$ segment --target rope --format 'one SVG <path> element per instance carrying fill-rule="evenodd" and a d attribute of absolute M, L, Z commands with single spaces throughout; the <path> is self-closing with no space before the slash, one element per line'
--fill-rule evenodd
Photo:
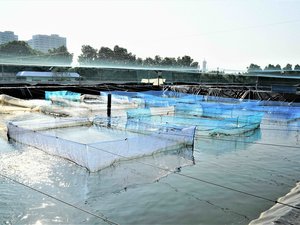
<path fill-rule="evenodd" d="M 218 184 L 213 182 L 198 178 L 188 175 L 180 173 L 179 174 L 180 170 L 174 172 L 174 171 L 168 169 L 153 165 L 153 164 L 137 161 L 138 163 L 152 167 L 158 169 L 163 170 L 167 172 L 173 173 L 179 176 L 187 178 L 198 181 L 199 182 L 204 183 L 218 187 L 229 190 L 246 195 L 257 198 L 277 204 L 276 203 L 292 208 L 300 210 L 300 207 L 295 206 L 274 200 L 261 196 L 244 191 L 243 191 L 233 188 L 224 185 Z M 99 148 L 93 147 L 99 150 L 116 156 L 127 159 L 129 159 L 131 158 L 115 153 Z"/>
<path fill-rule="evenodd" d="M 247 192 L 243 191 L 233 188 L 223 185 L 222 185 L 212 182 L 202 179 L 191 176 L 184 174 L 180 174 L 176 171 L 175 170 L 175 174 L 177 174 L 184 177 L 198 181 L 204 183 L 219 187 L 225 189 L 240 193 L 246 195 L 257 198 L 271 202 L 277 204 L 275 203 L 279 204 L 292 208 L 300 210 L 300 207 L 295 206 L 274 200 L 261 196 Z"/>

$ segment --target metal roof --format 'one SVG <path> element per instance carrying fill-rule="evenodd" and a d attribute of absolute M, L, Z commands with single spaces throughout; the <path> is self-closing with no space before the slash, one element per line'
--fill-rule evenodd
<path fill-rule="evenodd" d="M 45 72 L 27 71 L 21 71 L 16 74 L 17 77 L 65 77 L 74 78 L 78 78 L 81 76 L 77 73 L 73 72 Z"/>

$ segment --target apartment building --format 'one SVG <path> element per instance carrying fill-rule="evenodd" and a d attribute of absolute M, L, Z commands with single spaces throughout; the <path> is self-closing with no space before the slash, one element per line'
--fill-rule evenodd
<path fill-rule="evenodd" d="M 1 32 L 0 30 L 0 45 L 3 44 L 13 41 L 17 41 L 18 40 L 18 36 L 14 34 L 15 33 L 11 31 L 7 31 Z"/>
<path fill-rule="evenodd" d="M 31 40 L 28 41 L 28 44 L 34 49 L 42 52 L 47 53 L 49 49 L 58 48 L 62 46 L 65 46 L 66 48 L 66 38 L 64 37 L 60 37 L 60 36 L 56 34 L 46 35 L 36 34 L 38 35 L 33 35 Z"/>

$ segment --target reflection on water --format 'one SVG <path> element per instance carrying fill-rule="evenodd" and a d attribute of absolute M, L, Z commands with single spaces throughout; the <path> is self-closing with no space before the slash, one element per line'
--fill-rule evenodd
<path fill-rule="evenodd" d="M 41 151 L 37 151 L 36 149 L 28 148 L 16 151 L 12 151 L 8 153 L 0 155 L 1 165 L 0 164 L 1 173 L 7 174 L 8 176 L 18 178 L 21 182 L 25 182 L 29 185 L 38 184 L 40 183 L 49 185 L 53 182 L 49 178 L 49 176 L 52 172 L 53 163 L 57 161 L 55 158 L 50 161 L 50 163 L 41 163 L 41 161 L 47 162 L 48 155 L 43 154 Z"/>

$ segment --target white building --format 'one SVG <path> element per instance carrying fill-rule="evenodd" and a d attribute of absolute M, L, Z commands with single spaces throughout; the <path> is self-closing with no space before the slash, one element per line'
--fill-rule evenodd
<path fill-rule="evenodd" d="M 0 32 L 0 45 L 3 44 L 13 41 L 17 41 L 18 40 L 18 36 L 13 33 L 15 32 L 9 31 L 3 31 L 5 32 Z"/>
<path fill-rule="evenodd" d="M 62 46 L 65 46 L 66 48 L 66 38 L 64 37 L 60 37 L 60 36 L 56 34 L 46 35 L 36 34 L 38 35 L 33 35 L 31 40 L 28 41 L 28 44 L 34 49 L 42 52 L 47 53 L 49 49 L 58 48 Z"/>
<path fill-rule="evenodd" d="M 78 73 L 72 72 L 45 72 L 27 71 L 21 71 L 16 74 L 17 81 L 32 81 L 41 82 L 60 81 L 76 81 L 80 79 L 80 75 Z"/>

